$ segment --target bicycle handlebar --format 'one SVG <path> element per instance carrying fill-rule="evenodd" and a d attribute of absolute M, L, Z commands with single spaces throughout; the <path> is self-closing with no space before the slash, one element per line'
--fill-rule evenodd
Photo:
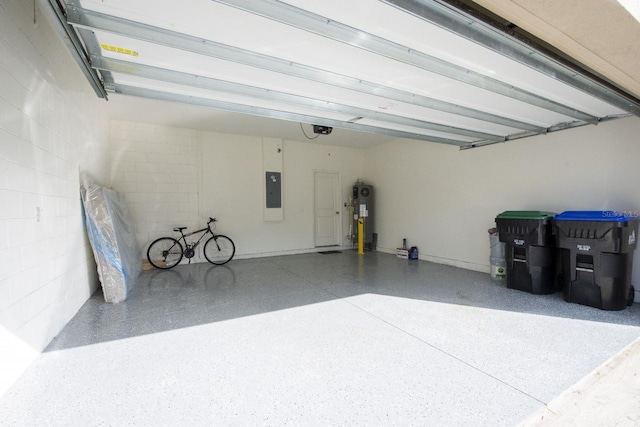
<path fill-rule="evenodd" d="M 208 224 L 212 223 L 212 222 L 214 223 L 218 220 L 215 218 L 210 217 L 209 220 Z"/>

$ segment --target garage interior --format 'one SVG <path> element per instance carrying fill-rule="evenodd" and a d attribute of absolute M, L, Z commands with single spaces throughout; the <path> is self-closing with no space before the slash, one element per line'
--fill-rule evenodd
<path fill-rule="evenodd" d="M 511 425 L 523 421 L 627 348 L 638 338 L 638 303 L 621 312 L 607 312 L 564 302 L 561 295 L 539 296 L 511 290 L 490 279 L 487 230 L 504 210 L 611 210 L 633 213 L 640 208 L 637 136 L 640 130 L 639 10 L 633 2 L 445 1 L 289 2 L 189 1 L 173 7 L 155 2 L 1 0 L 0 93 L 2 271 L 0 278 L 1 409 L 16 423 L 41 424 L 54 415 L 63 423 L 170 423 L 279 424 L 316 420 L 320 424 L 448 424 Z M 236 243 L 236 258 L 226 267 L 197 262 L 168 271 L 144 270 L 126 302 L 105 304 L 84 222 L 78 187 L 86 179 L 125 195 L 141 249 L 179 224 L 195 230 L 211 215 Z M 352 185 L 362 180 L 375 188 L 377 249 L 358 256 L 352 249 L 348 203 Z M 335 213 L 328 237 L 318 231 L 318 177 L 331 177 Z M 275 166 L 282 175 L 282 206 L 274 210 L 264 206 L 265 174 Z M 394 256 L 404 237 L 420 249 L 420 260 L 408 262 Z M 632 280 L 637 290 L 640 261 L 635 253 Z M 313 124 L 332 128 L 330 135 L 314 134 Z M 640 417 L 611 409 L 607 417 Z M 342 253 L 318 254 L 328 247 Z M 141 407 L 130 406 L 144 394 Z"/>

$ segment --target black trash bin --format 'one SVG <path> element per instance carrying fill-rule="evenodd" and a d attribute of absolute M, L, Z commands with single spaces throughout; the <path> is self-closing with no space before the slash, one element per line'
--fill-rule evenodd
<path fill-rule="evenodd" d="M 557 272 L 557 250 L 553 233 L 553 220 L 555 213 L 539 211 L 506 211 L 499 215 L 495 219 L 501 241 L 505 243 L 506 248 L 505 254 L 507 277 L 507 287 L 535 294 L 550 294 L 558 291 Z"/>
<path fill-rule="evenodd" d="M 633 302 L 634 290 L 630 283 L 631 277 L 633 254 L 637 244 L 639 218 L 610 211 L 568 211 L 555 216 L 556 240 L 561 252 L 562 278 L 565 301 L 572 302 L 605 310 L 622 310 Z"/>

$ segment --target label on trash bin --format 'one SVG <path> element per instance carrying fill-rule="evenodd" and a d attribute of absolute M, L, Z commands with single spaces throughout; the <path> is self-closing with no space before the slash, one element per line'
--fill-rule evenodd
<path fill-rule="evenodd" d="M 591 249 L 590 245 L 577 245 L 577 249 L 580 251 L 589 251 Z"/>
<path fill-rule="evenodd" d="M 501 280 L 506 278 L 506 271 L 505 267 L 500 266 L 496 265 L 491 265 L 490 268 L 490 277 L 493 279 Z"/>
<path fill-rule="evenodd" d="M 514 244 L 519 246 L 523 246 L 525 243 L 525 241 L 521 239 L 514 239 Z"/>
<path fill-rule="evenodd" d="M 635 244 L 636 240 L 635 230 L 633 230 L 631 234 L 629 236 L 628 240 L 628 244 L 631 245 Z"/>

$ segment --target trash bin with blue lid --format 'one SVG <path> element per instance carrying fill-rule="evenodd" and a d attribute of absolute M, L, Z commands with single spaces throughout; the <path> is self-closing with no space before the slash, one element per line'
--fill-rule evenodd
<path fill-rule="evenodd" d="M 557 272 L 558 268 L 557 250 L 553 233 L 553 219 L 556 213 L 541 211 L 505 211 L 497 216 L 495 220 L 501 241 L 505 243 L 505 252 L 507 283 L 507 287 L 535 294 L 551 294 L 558 290 Z"/>
<path fill-rule="evenodd" d="M 605 310 L 621 310 L 633 303 L 634 290 L 631 281 L 633 253 L 637 245 L 638 226 L 640 222 L 640 218 L 613 211 L 566 211 L 554 218 L 557 245 L 561 251 L 561 273 L 565 300 Z"/>

